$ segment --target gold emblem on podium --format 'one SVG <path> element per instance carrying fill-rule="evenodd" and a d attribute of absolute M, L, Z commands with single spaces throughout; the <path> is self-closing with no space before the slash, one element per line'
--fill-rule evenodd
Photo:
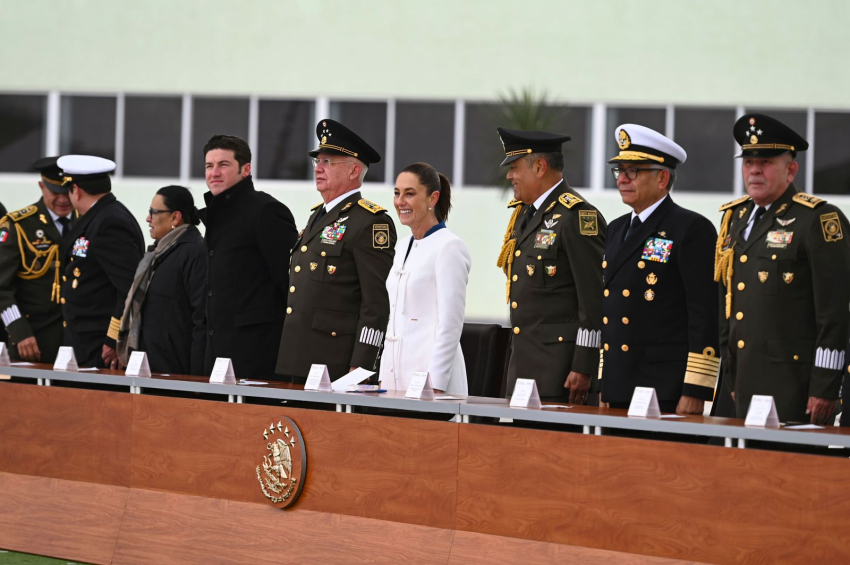
<path fill-rule="evenodd" d="M 270 504 L 278 508 L 286 508 L 294 504 L 302 492 L 307 469 L 307 458 L 305 444 L 300 430 L 293 420 L 282 416 L 276 424 L 272 422 L 262 433 L 265 449 L 262 463 L 256 467 L 256 475 L 261 491 Z"/>

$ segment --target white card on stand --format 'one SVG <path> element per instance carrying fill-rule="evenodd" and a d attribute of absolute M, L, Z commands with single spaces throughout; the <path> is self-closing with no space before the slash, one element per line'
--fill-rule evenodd
<path fill-rule="evenodd" d="M 661 417 L 660 409 L 655 389 L 651 387 L 636 387 L 629 407 L 627 415 L 632 417 L 657 418 Z"/>
<path fill-rule="evenodd" d="M 369 371 L 359 367 L 346 375 L 332 382 L 332 391 L 346 391 L 350 385 L 354 385 L 358 384 L 374 375 L 375 371 Z"/>
<path fill-rule="evenodd" d="M 748 410 L 745 422 L 745 426 L 779 428 L 779 422 L 778 415 L 773 396 L 765 395 L 753 395 Z"/>
<path fill-rule="evenodd" d="M 515 385 L 513 393 L 511 397 L 510 407 L 534 408 L 541 409 L 541 403 L 539 394 L 535 379 L 517 379 Z"/>
<path fill-rule="evenodd" d="M 70 371 L 74 372 L 78 371 L 78 366 L 72 346 L 61 346 L 58 351 L 56 359 L 53 368 L 56 371 Z"/>
<path fill-rule="evenodd" d="M 5 343 L 0 342 L 0 365 L 6 366 L 11 364 L 9 355 L 8 350 Z"/>
<path fill-rule="evenodd" d="M 131 353 L 125 373 L 125 376 L 151 377 L 151 372 L 148 360 L 145 352 L 139 351 L 135 351 Z"/>
<path fill-rule="evenodd" d="M 316 364 L 312 364 L 307 380 L 304 386 L 304 390 L 310 390 L 326 392 L 331 392 L 332 388 L 328 370 L 326 365 Z"/>
<path fill-rule="evenodd" d="M 424 400 L 434 400 L 434 391 L 430 379 L 429 372 L 414 372 L 408 388 L 405 397 L 410 398 L 414 398 Z"/>
<path fill-rule="evenodd" d="M 236 384 L 234 368 L 230 358 L 216 358 L 209 382 L 213 384 Z"/>

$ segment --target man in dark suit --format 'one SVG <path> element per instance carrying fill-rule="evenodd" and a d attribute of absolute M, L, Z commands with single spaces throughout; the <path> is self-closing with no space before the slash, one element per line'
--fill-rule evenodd
<path fill-rule="evenodd" d="M 226 135 L 214 135 L 204 147 L 207 186 L 210 190 L 204 196 L 207 207 L 199 212 L 206 227 L 205 239 L 208 255 L 207 341 L 205 372 L 210 375 L 216 357 L 231 358 L 237 376 L 247 378 L 274 376 L 276 352 L 285 318 L 285 307 L 288 291 L 287 256 L 296 238 L 296 228 L 290 209 L 269 194 L 254 189 L 251 174 L 251 152 L 247 143 L 238 137 Z"/>
<path fill-rule="evenodd" d="M 115 162 L 94 156 L 71 155 L 58 158 L 57 164 L 63 173 L 63 185 L 69 187 L 68 195 L 79 216 L 71 230 L 62 280 L 61 304 L 65 321 L 64 344 L 74 348 L 76 359 L 81 367 L 90 366 L 117 368 L 116 342 L 126 298 L 144 249 L 143 237 L 138 222 L 124 205 L 112 194 L 109 173 L 115 169 Z"/>
<path fill-rule="evenodd" d="M 844 352 L 848 342 L 848 306 L 850 302 L 850 252 L 845 215 L 836 207 L 823 200 L 798 191 L 793 182 L 799 169 L 796 154 L 809 148 L 807 141 L 786 125 L 764 114 L 746 114 L 734 124 L 733 135 L 742 148 L 742 171 L 747 195 L 722 206 L 723 217 L 717 243 L 716 278 L 724 284 L 721 324 L 722 387 L 730 392 L 739 418 L 746 416 L 753 395 L 773 395 L 780 421 L 810 421 L 817 424 L 827 423 L 834 410 L 846 361 Z"/>
<path fill-rule="evenodd" d="M 703 414 L 704 401 L 712 399 L 719 365 L 717 287 L 714 277 L 714 246 L 717 233 L 709 220 L 674 203 L 670 195 L 675 179 L 676 167 L 685 162 L 687 155 L 681 147 L 661 134 L 640 125 L 624 124 L 614 131 L 620 154 L 610 160 L 622 200 L 634 210 L 610 223 L 603 267 L 605 286 L 603 304 L 603 351 L 599 374 L 603 402 L 615 408 L 627 408 L 636 387 L 654 387 L 662 411 L 683 414 Z"/>
<path fill-rule="evenodd" d="M 330 377 L 337 378 L 358 367 L 377 372 L 389 314 L 389 301 L 386 290 L 386 280 L 392 265 L 396 242 L 394 223 L 383 208 L 361 197 L 359 190 L 370 164 L 379 162 L 381 157 L 372 147 L 347 127 L 331 119 L 324 119 L 317 124 L 318 148 L 308 153 L 313 158 L 317 189 L 324 200 L 313 211 L 292 252 L 287 320 L 281 340 L 276 372 L 298 383 L 304 382 L 312 364 L 327 364 Z"/>
<path fill-rule="evenodd" d="M 62 310 L 60 300 L 62 265 L 64 258 L 63 236 L 69 235 L 73 209 L 55 156 L 38 160 L 32 167 L 42 175 L 39 182 L 42 198 L 33 205 L 13 212 L 0 219 L 0 316 L 9 333 L 8 345 L 12 359 L 52 364 L 63 339 Z"/>
<path fill-rule="evenodd" d="M 563 175 L 564 161 L 560 146 L 571 137 L 547 132 L 498 129 L 506 155 L 501 165 L 510 167 L 507 176 L 513 185 L 515 199 L 508 206 L 514 208 L 498 263 L 508 277 L 507 292 L 513 336 L 508 370 L 507 395 L 511 396 L 517 378 L 534 378 L 543 400 L 582 403 L 586 400 L 592 376 L 598 369 L 601 328 L 602 260 L 607 226 L 601 214 L 568 185 Z"/>

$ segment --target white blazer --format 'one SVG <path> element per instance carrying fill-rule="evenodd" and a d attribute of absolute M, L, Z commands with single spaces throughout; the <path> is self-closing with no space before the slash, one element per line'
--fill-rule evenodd
<path fill-rule="evenodd" d="M 471 266 L 470 252 L 464 242 L 447 228 L 443 228 L 420 240 L 415 240 L 406 261 L 405 257 L 412 235 L 398 244 L 393 265 L 386 283 L 390 304 L 390 315 L 380 369 L 381 386 L 389 390 L 406 390 L 414 372 L 429 371 L 432 387 L 454 394 L 467 395 L 468 389 L 464 360 L 459 341 L 463 327 L 468 276 Z"/>

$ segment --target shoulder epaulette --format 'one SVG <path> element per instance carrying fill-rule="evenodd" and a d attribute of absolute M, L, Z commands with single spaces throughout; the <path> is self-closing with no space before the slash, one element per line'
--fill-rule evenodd
<path fill-rule="evenodd" d="M 514 199 L 509 202 L 507 206 L 509 208 L 514 208 L 519 205 L 523 204 L 523 201 Z"/>
<path fill-rule="evenodd" d="M 378 214 L 378 213 L 386 211 L 386 209 L 366 199 L 360 199 L 358 202 L 359 205 L 374 214 Z"/>
<path fill-rule="evenodd" d="M 724 211 L 728 209 L 732 208 L 749 200 L 750 200 L 750 196 L 747 195 L 724 204 L 719 208 L 719 211 Z"/>
<path fill-rule="evenodd" d="M 317 208 L 321 207 L 324 203 L 325 202 L 320 202 L 320 203 L 310 208 L 311 211 L 315 211 Z"/>
<path fill-rule="evenodd" d="M 8 216 L 12 221 L 17 222 L 30 216 L 34 215 L 38 209 L 34 204 L 30 206 L 14 211 L 8 213 Z"/>
<path fill-rule="evenodd" d="M 799 192 L 793 195 L 792 200 L 797 203 L 801 204 L 810 208 L 814 208 L 821 204 L 827 202 L 824 200 L 805 193 L 799 193 Z"/>
<path fill-rule="evenodd" d="M 559 200 L 560 203 L 569 209 L 582 202 L 584 200 L 570 193 L 564 193 L 560 195 Z"/>

